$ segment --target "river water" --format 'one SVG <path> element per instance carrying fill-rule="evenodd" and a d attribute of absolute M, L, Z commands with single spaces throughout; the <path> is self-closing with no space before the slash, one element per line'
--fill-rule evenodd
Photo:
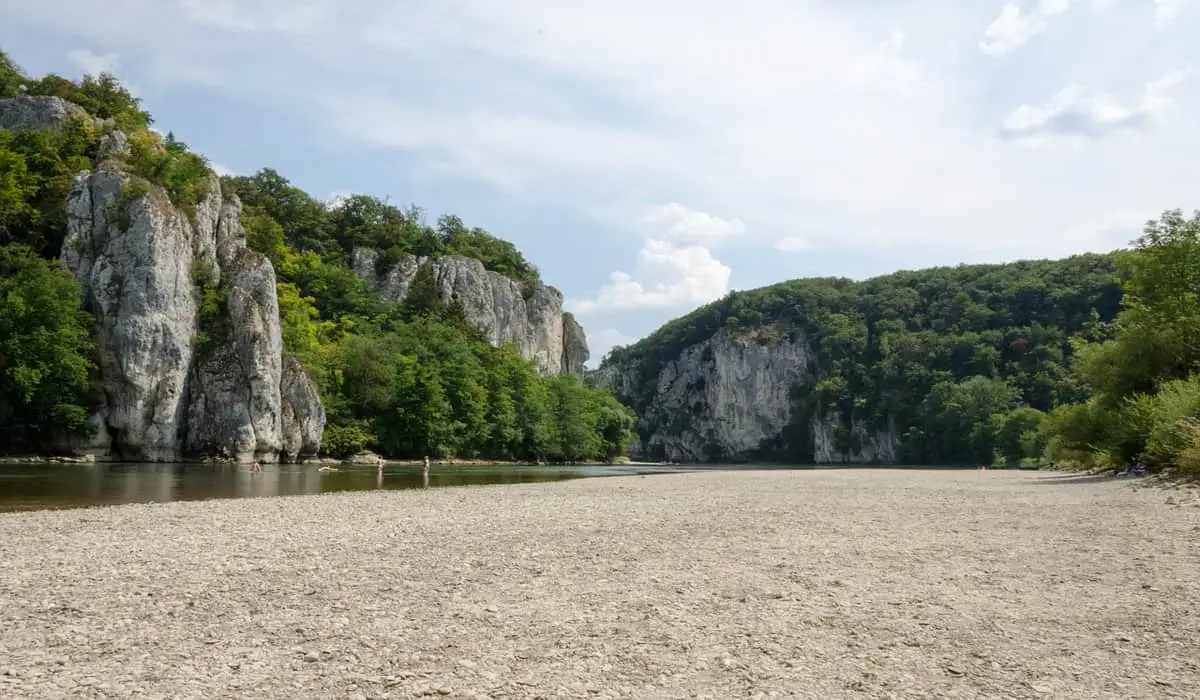
<path fill-rule="evenodd" d="M 266 465 L 261 473 L 252 473 L 245 465 L 95 463 L 91 464 L 0 464 L 0 512 L 204 499 L 281 496 L 377 489 L 398 489 L 557 481 L 577 478 L 664 473 L 694 470 L 690 467 L 658 466 L 480 466 L 434 465 L 426 483 L 420 466 L 398 465 L 386 466 L 381 477 L 373 467 L 338 465 L 338 471 L 321 472 L 316 465 Z"/>

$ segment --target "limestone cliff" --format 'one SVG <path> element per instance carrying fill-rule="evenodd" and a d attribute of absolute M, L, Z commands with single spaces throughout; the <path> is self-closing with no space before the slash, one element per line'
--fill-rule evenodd
<path fill-rule="evenodd" d="M 174 206 L 161 188 L 151 187 L 143 194 L 130 197 L 130 176 L 111 163 L 76 176 L 68 201 L 69 223 L 62 258 L 81 283 L 84 307 L 96 315 L 100 351 L 99 382 L 104 401 L 93 424 L 100 428 L 89 448 L 96 453 L 126 460 L 167 461 L 196 456 L 265 461 L 292 460 L 317 453 L 325 413 L 310 381 L 294 368 L 285 377 L 274 271 L 269 260 L 247 248 L 239 220 L 240 202 L 222 200 L 218 178 L 212 176 L 207 197 L 189 213 Z M 206 283 L 225 301 L 214 315 L 202 317 L 199 299 Z"/>
<path fill-rule="evenodd" d="M 639 414 L 639 443 L 632 449 L 635 457 L 691 462 L 783 457 L 802 462 L 831 463 L 893 462 L 899 439 L 894 430 L 875 431 L 860 423 L 846 427 L 837 419 L 803 408 L 802 395 L 815 384 L 813 353 L 806 339 L 768 338 L 723 329 L 688 348 L 655 370 L 637 363 L 608 363 L 594 374 L 594 381 L 634 406 Z"/>
<path fill-rule="evenodd" d="M 585 371 L 584 366 L 590 357 L 586 336 L 582 327 L 570 312 L 564 312 L 563 317 L 563 343 L 562 372 L 582 377 Z"/>
<path fill-rule="evenodd" d="M 15 131 L 25 129 L 47 129 L 56 130 L 60 129 L 73 117 L 87 118 L 87 114 L 81 107 L 57 97 L 41 96 L 21 96 L 13 98 L 0 100 L 0 128 Z"/>
<path fill-rule="evenodd" d="M 353 269 L 386 299 L 399 302 L 405 298 L 422 268 L 428 266 L 444 304 L 459 302 L 470 323 L 484 332 L 493 346 L 514 343 L 522 356 L 531 361 L 542 375 L 569 374 L 582 375 L 588 352 L 584 331 L 571 315 L 563 313 L 563 296 L 556 288 L 541 284 L 527 287 L 499 273 L 487 270 L 478 259 L 456 256 L 434 258 L 408 257 L 380 275 L 377 271 L 377 252 L 359 248 L 353 252 Z"/>
<path fill-rule="evenodd" d="M 266 257 L 247 249 L 239 220 L 240 202 L 223 198 L 218 178 L 210 173 L 206 196 L 194 207 L 175 207 L 166 191 L 128 173 L 122 162 L 128 144 L 123 135 L 97 119 L 96 126 L 109 132 L 101 139 L 98 167 L 75 175 L 66 203 L 68 223 L 62 250 L 63 261 L 81 283 L 82 305 L 96 317 L 98 410 L 89 420 L 93 435 L 73 448 L 101 457 L 137 461 L 172 461 L 187 457 L 211 457 L 250 461 L 290 460 L 317 454 L 324 425 L 324 409 L 310 380 L 294 362 L 283 355 L 274 271 Z M 88 118 L 78 106 L 53 97 L 21 97 L 0 101 L 0 129 L 60 129 L 71 118 Z M 202 309 L 201 297 L 207 292 L 217 308 Z"/>

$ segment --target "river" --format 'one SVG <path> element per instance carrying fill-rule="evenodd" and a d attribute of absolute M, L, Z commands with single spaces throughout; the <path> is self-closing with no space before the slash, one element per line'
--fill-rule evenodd
<path fill-rule="evenodd" d="M 316 465 L 267 465 L 261 473 L 252 473 L 246 466 L 162 463 L 152 464 L 117 463 L 57 464 L 0 463 L 0 512 L 205 499 L 286 496 L 374 489 L 400 489 L 557 481 L 577 478 L 664 473 L 693 470 L 689 467 L 628 465 L 598 466 L 484 466 L 434 465 L 426 483 L 420 466 L 388 465 L 380 476 L 373 467 L 338 465 L 335 471 L 320 472 Z"/>

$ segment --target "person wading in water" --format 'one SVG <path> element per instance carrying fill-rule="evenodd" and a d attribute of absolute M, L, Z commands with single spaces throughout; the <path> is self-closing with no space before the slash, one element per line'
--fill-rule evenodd
<path fill-rule="evenodd" d="M 427 454 L 424 458 L 423 473 L 423 485 L 426 489 L 429 487 L 429 482 L 430 460 Z"/>

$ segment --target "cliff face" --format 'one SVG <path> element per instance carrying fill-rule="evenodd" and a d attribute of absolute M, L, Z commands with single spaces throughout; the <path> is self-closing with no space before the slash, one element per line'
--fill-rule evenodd
<path fill-rule="evenodd" d="M 711 337 L 688 348 L 649 377 L 640 366 L 608 364 L 596 373 L 595 380 L 638 409 L 640 443 L 633 450 L 636 457 L 682 461 L 745 460 L 783 455 L 799 461 L 812 461 L 819 464 L 893 462 L 899 439 L 894 430 L 874 431 L 862 424 L 842 426 L 836 418 L 811 415 L 800 407 L 799 396 L 818 379 L 810 371 L 812 351 L 806 341 L 781 340 L 764 343 L 751 336 L 737 336 L 723 329 Z M 853 435 L 853 440 L 838 439 L 843 432 Z"/>
<path fill-rule="evenodd" d="M 76 175 L 67 201 L 68 227 L 61 254 L 65 264 L 80 281 L 83 306 L 95 315 L 98 352 L 97 389 L 100 407 L 88 420 L 94 434 L 73 448 L 101 457 L 137 461 L 171 461 L 187 457 L 274 461 L 313 456 L 318 452 L 326 417 L 315 387 L 294 359 L 283 355 L 274 269 L 267 258 L 246 248 L 238 200 L 223 200 L 219 180 L 211 174 L 206 198 L 187 211 L 173 205 L 165 190 L 130 176 L 120 165 L 128 144 L 121 132 L 110 132 L 101 139 L 99 167 Z M 0 101 L 0 129 L 59 129 L 71 118 L 88 118 L 78 106 L 53 97 L 21 97 Z M 205 293 L 211 308 L 201 309 Z M 97 127 L 111 127 L 96 119 Z"/>
<path fill-rule="evenodd" d="M 585 371 L 584 366 L 590 357 L 586 336 L 582 327 L 569 311 L 562 314 L 563 324 L 563 339 L 562 372 L 582 377 Z"/>
<path fill-rule="evenodd" d="M 353 269 L 388 300 L 401 301 L 407 296 L 419 272 L 428 266 L 444 304 L 460 303 L 469 322 L 484 332 L 491 344 L 498 347 L 507 343 L 514 343 L 521 355 L 532 362 L 542 375 L 569 374 L 582 375 L 588 352 L 584 331 L 570 314 L 564 314 L 562 294 L 555 288 L 544 285 L 534 285 L 528 289 L 501 274 L 487 270 L 479 260 L 457 256 L 436 258 L 408 257 L 382 274 L 377 274 L 377 252 L 369 249 L 355 249 L 353 256 Z"/>
<path fill-rule="evenodd" d="M 296 365 L 284 363 L 274 273 L 270 260 L 246 248 L 239 218 L 240 202 L 222 200 L 218 178 L 212 176 L 207 197 L 190 213 L 174 207 L 161 187 L 130 198 L 129 176 L 110 163 L 76 177 L 68 200 L 69 226 L 61 255 L 81 283 L 84 307 L 96 315 L 102 406 L 91 422 L 98 429 L 87 449 L 99 456 L 129 460 L 164 461 L 203 456 L 249 461 L 293 460 L 317 454 L 324 425 L 324 410 L 310 381 Z M 202 318 L 200 305 L 201 279 L 225 298 L 217 313 Z"/>
<path fill-rule="evenodd" d="M 0 100 L 0 128 L 15 131 L 25 129 L 59 129 L 72 117 L 87 117 L 86 112 L 78 106 L 61 98 L 44 96 L 21 96 Z"/>

